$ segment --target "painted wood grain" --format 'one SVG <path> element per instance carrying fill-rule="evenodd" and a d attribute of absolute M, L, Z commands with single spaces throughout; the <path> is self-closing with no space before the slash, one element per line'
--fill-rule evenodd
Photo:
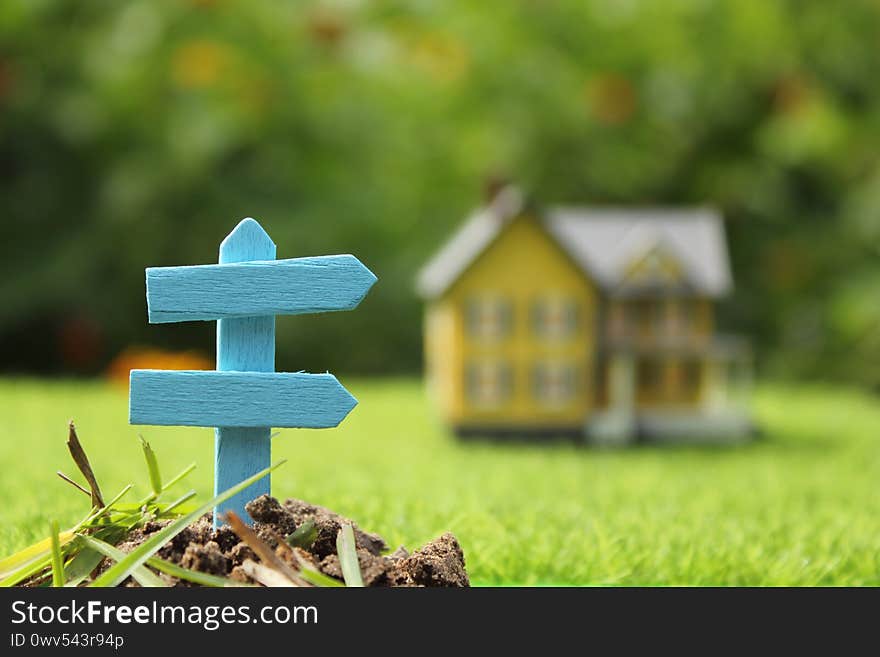
<path fill-rule="evenodd" d="M 234 427 L 287 427 L 324 428 L 337 426 L 354 407 L 357 402 L 332 374 L 146 370 L 132 370 L 130 376 L 131 398 L 129 413 L 130 423 L 171 426 Z"/>
<path fill-rule="evenodd" d="M 265 417 L 257 426 L 239 426 L 238 422 L 229 423 L 223 422 L 212 423 L 215 427 L 215 465 L 214 492 L 215 496 L 271 465 L 271 425 Z M 261 316 L 221 319 L 217 322 L 216 343 L 216 367 L 218 371 L 275 372 L 275 316 Z M 220 244 L 218 261 L 221 267 L 247 261 L 270 261 L 276 258 L 276 246 L 259 223 L 251 218 L 245 218 Z M 245 507 L 248 502 L 271 491 L 271 474 L 216 507 L 213 513 L 213 524 L 215 528 L 223 524 L 223 514 L 230 510 L 235 511 L 245 522 L 253 523 Z M 147 272 L 148 296 L 149 301 L 149 272 Z M 225 406 L 221 400 L 216 406 Z"/>
<path fill-rule="evenodd" d="M 354 255 L 338 255 L 269 261 L 264 258 L 260 261 L 207 265 L 148 268 L 146 274 L 148 314 L 150 323 L 213 320 L 236 317 L 316 313 L 354 309 L 359 304 L 377 279 Z"/>

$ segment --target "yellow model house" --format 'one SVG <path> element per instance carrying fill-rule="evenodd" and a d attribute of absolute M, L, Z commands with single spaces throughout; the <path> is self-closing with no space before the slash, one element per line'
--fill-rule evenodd
<path fill-rule="evenodd" d="M 584 435 L 599 442 L 622 442 L 634 439 L 718 439 L 747 435 L 751 424 L 741 398 L 748 383 L 748 350 L 741 340 L 716 336 L 713 304 L 731 290 L 731 278 L 722 220 L 708 209 L 618 209 L 558 208 L 540 212 L 527 205 L 518 189 L 509 185 L 497 193 L 486 206 L 476 211 L 422 271 L 417 286 L 426 301 L 425 348 L 428 383 L 445 421 L 461 435 Z"/>

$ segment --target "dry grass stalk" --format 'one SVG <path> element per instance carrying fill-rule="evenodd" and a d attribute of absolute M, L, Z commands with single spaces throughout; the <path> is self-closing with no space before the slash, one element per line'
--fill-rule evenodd
<path fill-rule="evenodd" d="M 228 523 L 237 536 L 250 547 L 266 566 L 289 580 L 293 586 L 311 586 L 304 580 L 283 560 L 277 555 L 273 549 L 254 532 L 251 528 L 247 526 L 235 512 L 229 510 L 225 516 Z"/>
<path fill-rule="evenodd" d="M 78 439 L 73 421 L 69 421 L 69 432 L 67 444 L 71 456 L 85 478 L 90 488 L 91 501 L 93 507 L 102 508 L 105 506 L 97 481 L 93 472 L 89 461 Z"/>

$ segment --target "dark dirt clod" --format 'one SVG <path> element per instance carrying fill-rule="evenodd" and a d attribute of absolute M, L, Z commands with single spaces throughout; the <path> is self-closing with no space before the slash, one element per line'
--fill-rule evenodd
<path fill-rule="evenodd" d="M 142 529 L 144 534 L 149 534 L 158 531 L 168 524 L 168 522 L 163 522 L 152 520 L 148 521 L 144 524 Z"/>
<path fill-rule="evenodd" d="M 254 521 L 261 524 L 270 525 L 278 532 L 285 536 L 293 533 L 299 524 L 291 513 L 284 508 L 276 499 L 268 495 L 263 495 L 245 505 L 246 509 Z"/>
<path fill-rule="evenodd" d="M 399 546 L 395 551 L 387 556 L 393 561 L 397 561 L 408 557 L 409 553 L 404 546 Z"/>
<path fill-rule="evenodd" d="M 275 530 L 273 525 L 269 525 L 255 521 L 253 528 L 258 537 L 267 544 L 274 550 L 283 539 L 283 537 Z"/>
<path fill-rule="evenodd" d="M 180 561 L 180 565 L 186 568 L 220 576 L 226 576 L 230 569 L 230 559 L 222 553 L 218 544 L 212 540 L 202 545 L 192 542 L 188 545 Z"/>
<path fill-rule="evenodd" d="M 386 586 L 390 584 L 389 573 L 394 567 L 393 562 L 387 557 L 375 555 L 363 548 L 358 548 L 357 553 L 364 586 Z M 325 557 L 319 565 L 320 570 L 327 575 L 342 580 L 343 576 L 339 559 L 335 553 Z"/>
<path fill-rule="evenodd" d="M 465 566 L 463 551 L 452 533 L 446 533 L 408 556 L 395 563 L 394 584 L 401 585 L 456 587 L 465 587 L 470 585 Z"/>
<path fill-rule="evenodd" d="M 380 536 L 362 530 L 352 523 L 363 581 L 366 586 L 469 586 L 462 550 L 454 536 L 448 533 L 411 553 L 401 546 L 388 556 L 381 555 L 389 548 Z M 314 521 L 317 537 L 309 549 L 293 548 L 300 560 L 310 563 L 327 575 L 343 580 L 336 549 L 336 538 L 342 524 L 351 521 L 323 507 L 290 498 L 281 504 L 275 498 L 265 495 L 247 504 L 247 511 L 255 521 L 254 530 L 278 555 L 292 566 L 297 567 L 296 559 L 283 540 L 307 519 Z M 240 565 L 248 559 L 258 561 L 257 555 L 227 525 L 213 531 L 210 514 L 205 514 L 159 550 L 158 556 L 186 568 L 220 576 L 227 576 L 245 583 L 254 583 Z M 129 552 L 171 521 L 148 521 L 142 529 L 133 530 L 118 546 L 123 552 Z M 109 560 L 104 560 L 97 570 L 96 575 L 109 567 Z M 170 578 L 177 586 L 192 586 L 192 584 Z M 137 585 L 129 578 L 122 584 L 128 586 Z"/>
<path fill-rule="evenodd" d="M 309 519 L 314 520 L 317 537 L 309 550 L 321 559 L 336 552 L 336 538 L 342 523 L 350 523 L 354 531 L 356 547 L 362 548 L 375 555 L 379 555 L 389 548 L 381 537 L 375 534 L 362 531 L 352 521 L 321 506 L 313 505 L 303 501 L 294 499 L 289 499 L 284 502 L 284 507 L 291 515 L 298 525 Z"/>
<path fill-rule="evenodd" d="M 212 539 L 213 530 L 210 515 L 206 514 L 180 532 L 167 544 L 159 551 L 158 555 L 162 558 L 172 561 L 179 564 L 188 546 L 192 543 L 203 545 Z"/>
<path fill-rule="evenodd" d="M 220 549 L 225 553 L 227 553 L 240 543 L 240 539 L 238 537 L 229 526 L 224 525 L 215 531 L 212 536 L 212 540 L 217 543 Z"/>
<path fill-rule="evenodd" d="M 252 549 L 247 545 L 243 543 L 238 543 L 231 548 L 228 552 L 228 555 L 232 563 L 236 566 L 240 566 L 246 559 L 256 560 L 257 558 Z"/>

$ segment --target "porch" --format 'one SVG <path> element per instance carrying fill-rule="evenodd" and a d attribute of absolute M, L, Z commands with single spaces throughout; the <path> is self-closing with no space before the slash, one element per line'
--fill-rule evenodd
<path fill-rule="evenodd" d="M 600 397 L 596 412 L 586 419 L 584 430 L 587 439 L 600 444 L 625 444 L 636 440 L 678 442 L 725 442 L 746 440 L 753 432 L 749 409 L 749 401 L 752 384 L 752 362 L 750 349 L 745 341 L 736 337 L 720 336 L 702 343 L 670 341 L 650 344 L 612 343 L 607 346 L 599 383 Z"/>

